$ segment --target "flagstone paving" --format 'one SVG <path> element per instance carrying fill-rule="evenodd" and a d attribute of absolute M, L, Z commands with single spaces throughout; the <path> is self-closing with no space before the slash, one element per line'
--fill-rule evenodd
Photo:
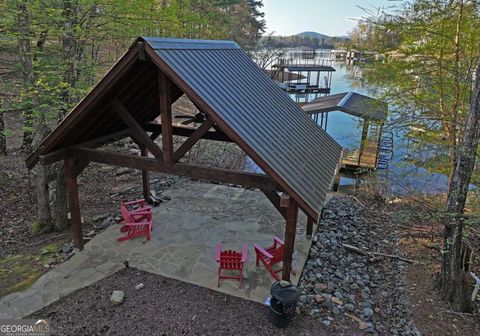
<path fill-rule="evenodd" d="M 283 239 L 284 220 L 261 191 L 192 181 L 184 179 L 162 194 L 172 199 L 154 208 L 154 220 L 151 240 L 147 242 L 144 237 L 124 242 L 116 242 L 120 234 L 118 225 L 111 226 L 91 240 L 84 249 L 62 264 L 45 274 L 30 288 L 23 292 L 10 294 L 0 300 L 0 318 L 21 318 L 79 289 L 87 286 L 121 269 L 126 259 L 130 266 L 146 271 L 187 282 L 258 302 L 264 302 L 269 293 L 272 278 L 263 266 L 256 267 L 254 250 L 252 244 L 256 243 L 266 246 L 271 244 L 274 233 Z M 213 258 L 216 242 L 222 242 L 224 248 L 240 250 L 245 242 L 249 247 L 249 256 L 242 289 L 238 289 L 238 281 L 226 280 L 217 289 L 217 265 Z M 294 258 L 292 268 L 294 272 L 292 282 L 297 284 L 310 248 L 311 241 L 305 237 L 306 217 L 300 213 L 297 229 Z"/>

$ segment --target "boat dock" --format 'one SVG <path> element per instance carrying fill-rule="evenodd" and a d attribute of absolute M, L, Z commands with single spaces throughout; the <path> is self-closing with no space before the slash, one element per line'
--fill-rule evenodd
<path fill-rule="evenodd" d="M 275 75 L 276 79 L 280 82 L 280 86 L 286 91 L 290 93 L 319 93 L 326 94 L 330 93 L 331 88 L 332 74 L 336 69 L 331 66 L 331 62 L 328 60 L 315 61 L 307 60 L 302 61 L 298 60 L 294 62 L 290 60 L 282 60 L 272 66 L 272 71 Z"/>
<path fill-rule="evenodd" d="M 393 141 L 387 141 L 382 135 L 382 129 L 387 116 L 387 104 L 383 102 L 364 95 L 353 92 L 347 92 L 343 93 L 316 98 L 309 103 L 302 105 L 302 109 L 312 117 L 322 128 L 327 129 L 328 119 L 328 112 L 339 111 L 352 115 L 362 120 L 362 133 L 359 147 L 354 149 L 344 149 L 344 153 L 342 161 L 342 170 L 348 173 L 352 173 L 360 169 L 381 169 L 385 167 L 385 162 L 393 151 Z"/>

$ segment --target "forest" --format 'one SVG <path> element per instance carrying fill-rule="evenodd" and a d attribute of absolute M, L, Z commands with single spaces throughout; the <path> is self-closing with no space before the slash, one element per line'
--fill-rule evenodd
<path fill-rule="evenodd" d="M 262 2 L 253 0 L 187 1 L 32 1 L 1 1 L 0 33 L 2 42 L 0 48 L 0 153 L 11 155 L 16 153 L 6 153 L 6 137 L 10 131 L 4 120 L 5 114 L 22 116 L 20 126 L 23 130 L 22 151 L 27 153 L 37 146 L 50 131 L 91 88 L 125 51 L 137 36 L 152 36 L 203 39 L 233 39 L 247 50 L 253 49 L 264 31 L 265 24 L 261 10 Z M 67 208 L 62 166 L 57 166 L 51 171 L 35 171 L 38 196 L 38 219 L 32 228 L 32 232 L 47 232 L 53 229 L 61 230 L 67 227 Z M 56 176 L 54 185 L 48 183 L 51 176 Z M 52 188 L 55 201 L 50 205 L 52 194 Z"/>

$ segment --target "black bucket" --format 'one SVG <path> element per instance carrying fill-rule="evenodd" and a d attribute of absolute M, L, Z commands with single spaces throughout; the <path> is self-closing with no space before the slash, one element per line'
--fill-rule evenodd
<path fill-rule="evenodd" d="M 295 312 L 296 305 L 298 301 L 300 295 L 297 288 L 290 283 L 286 282 L 278 283 L 280 282 L 275 282 L 272 286 L 270 292 L 271 296 L 268 319 L 275 326 L 281 328 L 287 327 L 291 320 Z"/>

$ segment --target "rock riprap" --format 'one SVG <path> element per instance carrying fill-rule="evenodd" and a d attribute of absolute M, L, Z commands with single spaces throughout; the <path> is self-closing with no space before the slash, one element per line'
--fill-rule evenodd
<path fill-rule="evenodd" d="M 324 210 L 322 219 L 313 240 L 311 249 L 299 283 L 301 294 L 298 306 L 301 312 L 322 320 L 323 325 L 330 326 L 332 321 L 341 318 L 348 318 L 358 323 L 358 328 L 364 332 L 375 335 L 390 332 L 401 335 L 417 335 L 418 330 L 412 327 L 411 322 L 408 318 L 409 313 L 408 302 L 400 301 L 391 298 L 405 295 L 398 295 L 396 285 L 403 283 L 397 277 L 403 277 L 400 267 L 396 267 L 397 260 L 390 260 L 383 264 L 371 259 L 367 256 L 346 249 L 343 244 L 352 245 L 366 251 L 380 251 L 385 248 L 386 242 L 394 244 L 396 240 L 395 231 L 378 233 L 371 229 L 371 221 L 365 214 L 364 206 L 352 197 L 344 196 L 331 199 Z M 397 314 L 403 319 L 402 323 L 395 322 L 395 318 L 383 318 L 392 314 Z M 389 267 L 389 275 L 385 275 L 385 264 Z M 409 328 L 393 331 L 401 325 Z M 384 280 L 388 277 L 392 278 L 391 285 Z M 391 307 L 396 304 L 400 307 Z M 405 310 L 404 314 L 398 311 Z"/>

